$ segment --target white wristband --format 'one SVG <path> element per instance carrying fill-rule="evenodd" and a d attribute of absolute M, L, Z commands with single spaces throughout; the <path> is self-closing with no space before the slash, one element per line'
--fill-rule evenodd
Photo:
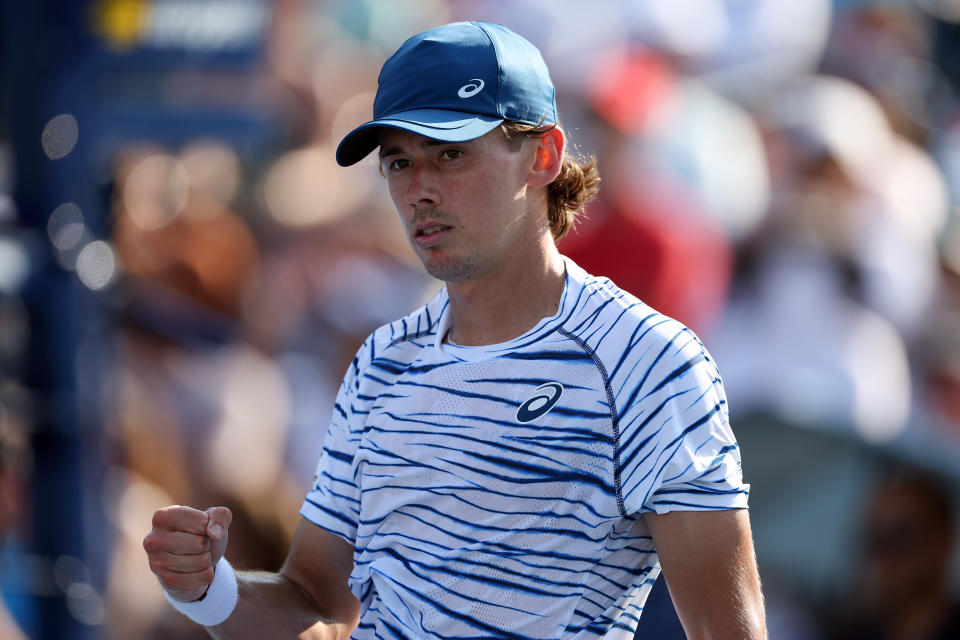
<path fill-rule="evenodd" d="M 184 602 L 174 599 L 164 588 L 164 593 L 167 599 L 174 608 L 198 624 L 205 626 L 213 626 L 223 623 L 232 613 L 238 600 L 238 584 L 234 570 L 226 558 L 222 557 L 216 565 L 214 578 L 202 600 L 191 602 Z"/>

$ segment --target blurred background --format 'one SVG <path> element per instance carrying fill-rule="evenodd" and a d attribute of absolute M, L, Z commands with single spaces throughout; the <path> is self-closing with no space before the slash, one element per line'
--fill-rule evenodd
<path fill-rule="evenodd" d="M 481 19 L 509 25 L 541 48 L 554 76 L 563 123 L 578 151 L 600 158 L 603 193 L 561 248 L 588 270 L 613 281 L 695 329 L 721 365 L 751 493 L 752 516 L 772 638 L 959 638 L 957 504 L 960 493 L 960 0 L 610 0 L 574 1 L 410 0 L 0 0 L 0 639 L 154 639 L 207 637 L 166 605 L 140 546 L 155 509 L 166 504 L 228 505 L 235 513 L 228 556 L 240 567 L 278 569 L 309 485 L 339 379 L 366 333 L 423 303 L 438 289 L 409 250 L 373 161 L 339 169 L 332 154 L 342 134 L 369 117 L 380 64 L 404 39 L 426 28 L 458 19 Z M 683 638 L 661 585 L 641 621 L 648 638 Z"/>

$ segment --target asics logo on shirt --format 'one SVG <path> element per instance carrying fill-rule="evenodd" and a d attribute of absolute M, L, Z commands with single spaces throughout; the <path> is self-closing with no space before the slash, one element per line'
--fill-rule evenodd
<path fill-rule="evenodd" d="M 549 382 L 540 386 L 536 389 L 537 393 L 525 401 L 518 409 L 516 415 L 516 419 L 522 423 L 528 423 L 550 411 L 559 399 L 563 392 L 563 386 L 556 382 Z"/>
<path fill-rule="evenodd" d="M 484 88 L 485 84 L 482 79 L 477 78 L 469 80 L 469 83 L 461 87 L 458 91 L 458 96 L 461 98 L 468 98 L 480 92 Z"/>

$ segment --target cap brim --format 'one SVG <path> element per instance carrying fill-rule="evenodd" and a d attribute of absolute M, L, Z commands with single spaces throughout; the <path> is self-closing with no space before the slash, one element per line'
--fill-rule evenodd
<path fill-rule="evenodd" d="M 395 114 L 365 123 L 354 129 L 343 138 L 336 151 L 336 160 L 340 166 L 350 166 L 363 159 L 379 145 L 379 130 L 384 127 L 408 131 L 428 138 L 445 142 L 462 142 L 474 139 L 486 134 L 504 121 L 502 118 L 445 110 L 431 109 L 420 109 Z"/>

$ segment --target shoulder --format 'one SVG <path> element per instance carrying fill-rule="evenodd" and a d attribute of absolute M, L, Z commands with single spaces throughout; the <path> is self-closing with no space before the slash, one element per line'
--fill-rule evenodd
<path fill-rule="evenodd" d="M 563 325 L 564 333 L 581 344 L 607 373 L 612 384 L 656 372 L 663 375 L 687 363 L 705 362 L 712 366 L 712 360 L 696 334 L 682 323 L 657 311 L 607 278 L 593 276 L 583 272 L 580 294 L 574 311 Z"/>
<path fill-rule="evenodd" d="M 657 311 L 632 294 L 620 288 L 608 278 L 593 276 L 584 272 L 582 276 L 582 285 L 575 308 L 563 325 L 564 331 L 579 338 L 590 348 L 599 354 L 608 354 L 623 350 L 626 345 L 632 350 L 639 346 L 647 348 L 669 344 L 682 346 L 691 341 L 699 342 L 693 332 L 682 323 Z"/>

